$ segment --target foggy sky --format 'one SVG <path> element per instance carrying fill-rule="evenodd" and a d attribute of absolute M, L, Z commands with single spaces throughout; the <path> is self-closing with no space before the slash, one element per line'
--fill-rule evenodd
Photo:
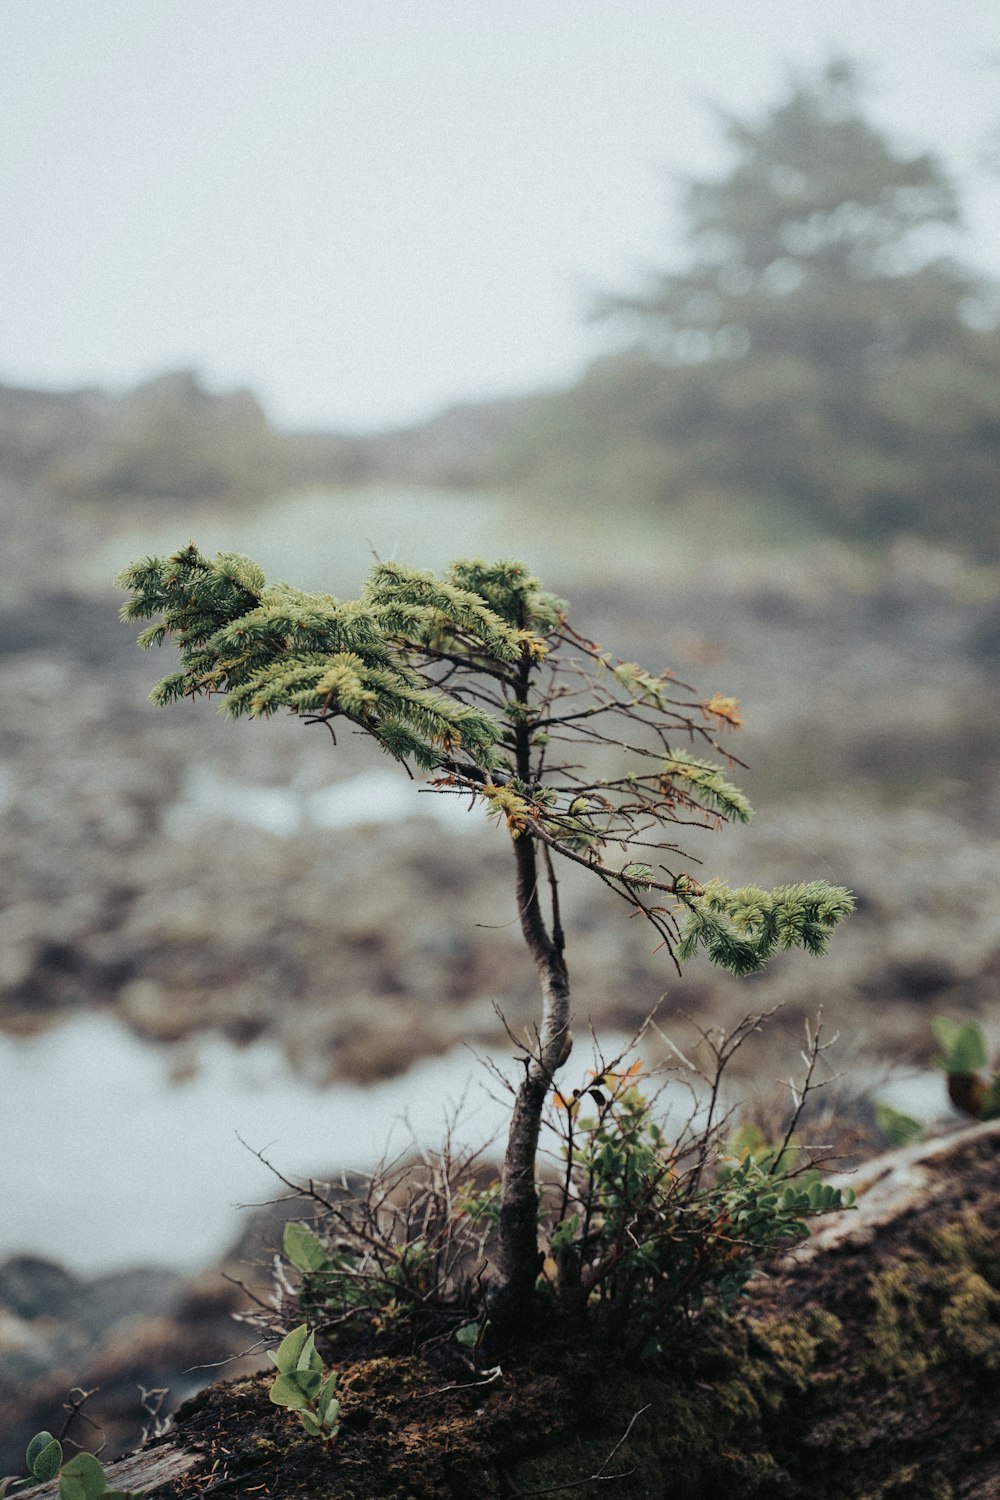
<path fill-rule="evenodd" d="M 711 103 L 742 112 L 768 107 L 792 65 L 816 66 L 835 48 L 866 64 L 874 116 L 910 149 L 938 148 L 966 191 L 968 232 L 960 253 L 1000 274 L 1000 182 L 983 174 L 976 157 L 1000 116 L 1000 8 L 981 0 L 758 0 L 279 0 L 0 0 L 0 380 L 30 384 L 128 383 L 172 366 L 198 366 L 213 384 L 251 383 L 280 422 L 358 427 L 409 420 L 456 399 L 524 390 L 571 377 L 610 337 L 584 321 L 595 292 L 634 285 L 644 270 L 680 253 L 669 185 L 676 172 L 709 173 L 724 162 Z"/>

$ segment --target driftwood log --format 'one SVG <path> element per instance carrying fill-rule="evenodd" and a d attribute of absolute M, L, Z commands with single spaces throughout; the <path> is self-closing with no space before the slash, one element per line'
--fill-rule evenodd
<path fill-rule="evenodd" d="M 850 1247 L 868 1247 L 877 1254 L 880 1234 L 905 1221 L 909 1215 L 924 1213 L 959 1190 L 966 1176 L 962 1165 L 970 1155 L 998 1165 L 997 1192 L 1000 1196 L 1000 1120 L 993 1120 L 932 1140 L 887 1152 L 866 1162 L 854 1172 L 832 1176 L 829 1181 L 836 1186 L 853 1188 L 858 1196 L 858 1210 L 826 1221 L 784 1259 L 784 1268 L 792 1272 L 823 1255 Z"/>
<path fill-rule="evenodd" d="M 141 1450 L 106 1466 L 109 1488 L 127 1491 L 147 1491 L 160 1488 L 176 1480 L 195 1466 L 200 1460 L 200 1455 L 171 1440 L 163 1445 Z M 58 1500 L 59 1488 L 57 1480 L 15 1492 L 22 1497 L 32 1496 L 32 1500 Z"/>

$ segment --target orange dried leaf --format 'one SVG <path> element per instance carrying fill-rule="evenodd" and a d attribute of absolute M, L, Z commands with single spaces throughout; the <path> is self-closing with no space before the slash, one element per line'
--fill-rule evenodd
<path fill-rule="evenodd" d="M 741 712 L 737 700 L 717 692 L 707 701 L 701 705 L 706 718 L 714 717 L 736 729 L 741 728 L 743 723 Z"/>

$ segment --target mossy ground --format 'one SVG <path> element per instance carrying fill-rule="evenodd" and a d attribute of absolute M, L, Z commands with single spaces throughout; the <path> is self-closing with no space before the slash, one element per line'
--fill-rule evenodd
<path fill-rule="evenodd" d="M 654 1374 L 628 1370 L 595 1348 L 549 1346 L 504 1367 L 494 1380 L 467 1388 L 415 1357 L 366 1358 L 342 1367 L 343 1428 L 332 1453 L 303 1435 L 294 1418 L 269 1403 L 266 1377 L 213 1387 L 180 1410 L 174 1441 L 205 1452 L 188 1477 L 160 1493 L 171 1500 L 240 1495 L 266 1500 L 305 1495 L 317 1500 L 489 1500 L 554 1493 L 627 1496 L 631 1500 L 794 1500 L 985 1500 L 1000 1495 L 1000 1409 L 995 1396 L 1000 1365 L 1000 1194 L 994 1158 L 981 1151 L 953 1164 L 959 1174 L 919 1214 L 910 1214 L 872 1245 L 854 1245 L 758 1284 L 743 1314 L 724 1325 L 702 1326 L 678 1349 L 674 1368 Z"/>

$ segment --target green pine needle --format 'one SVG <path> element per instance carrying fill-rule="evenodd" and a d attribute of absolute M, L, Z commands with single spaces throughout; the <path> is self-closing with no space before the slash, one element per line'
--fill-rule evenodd
<path fill-rule="evenodd" d="M 676 956 L 683 962 L 693 957 L 701 947 L 712 962 L 734 974 L 743 975 L 761 971 L 778 948 L 801 947 L 816 956 L 824 954 L 834 927 L 854 909 L 855 899 L 849 890 L 819 881 L 765 890 L 754 885 L 733 889 L 721 881 L 711 881 L 700 895 L 685 895 L 681 898 L 685 911 L 680 924 L 681 937 Z"/>

